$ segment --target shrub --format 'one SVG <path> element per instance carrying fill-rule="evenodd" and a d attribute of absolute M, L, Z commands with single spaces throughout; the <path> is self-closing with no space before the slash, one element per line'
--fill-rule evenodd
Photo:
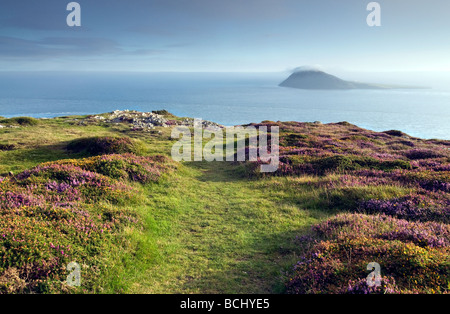
<path fill-rule="evenodd" d="M 439 171 L 427 170 L 425 171 L 418 171 L 414 172 L 398 173 L 394 174 L 398 180 L 407 183 L 412 183 L 416 184 L 422 188 L 427 190 L 434 191 L 441 191 L 449 193 L 450 191 L 450 171 Z"/>
<path fill-rule="evenodd" d="M 389 160 L 387 161 L 383 161 L 379 163 L 379 167 L 374 167 L 374 169 L 386 170 L 401 169 L 412 169 L 412 166 L 410 162 L 409 161 L 401 160 L 395 160 L 391 161 Z"/>
<path fill-rule="evenodd" d="M 91 155 L 118 154 L 131 153 L 138 155 L 142 155 L 144 151 L 144 147 L 142 143 L 136 140 L 126 137 L 94 137 L 90 138 L 85 138 L 77 139 L 72 141 L 67 145 L 67 149 L 75 153 L 81 153 L 79 152 L 87 153 Z"/>
<path fill-rule="evenodd" d="M 173 117 L 175 116 L 166 110 L 154 110 L 156 111 L 152 111 L 152 113 L 160 115 Z"/>
<path fill-rule="evenodd" d="M 9 151 L 15 149 L 15 145 L 11 144 L 0 144 L 0 151 Z"/>
<path fill-rule="evenodd" d="M 155 182 L 158 180 L 162 173 L 167 171 L 170 167 L 169 160 L 166 156 L 138 156 L 131 154 L 112 154 L 108 155 L 98 156 L 75 160 L 60 160 L 60 161 L 43 164 L 43 166 L 64 166 L 77 167 L 85 171 L 103 175 L 115 179 L 120 179 L 134 181 L 142 183 Z"/>
<path fill-rule="evenodd" d="M 97 172 L 116 179 L 124 179 L 144 183 L 153 182 L 157 181 L 162 173 L 163 172 L 168 169 L 167 164 L 168 159 L 162 156 L 145 157 L 141 157 L 130 154 L 119 155 L 115 154 L 113 155 L 103 156 L 96 158 L 90 167 Z"/>
<path fill-rule="evenodd" d="M 18 124 L 22 126 L 33 126 L 38 124 L 39 122 L 39 120 L 31 117 L 12 117 L 14 118 L 0 120 L 0 123 L 11 124 Z"/>
<path fill-rule="evenodd" d="M 445 156 L 435 151 L 426 149 L 413 149 L 408 151 L 405 154 L 406 157 L 412 160 L 427 159 L 443 157 Z"/>
<path fill-rule="evenodd" d="M 314 167 L 318 174 L 322 175 L 326 173 L 331 171 L 335 171 L 342 172 L 348 170 L 355 170 L 363 168 L 376 169 L 381 170 L 404 169 L 412 169 L 411 164 L 407 161 L 400 160 L 388 161 L 383 161 L 370 157 L 365 157 L 346 155 L 335 155 L 329 157 L 319 158 L 312 162 Z"/>
<path fill-rule="evenodd" d="M 284 136 L 280 139 L 280 144 L 287 147 L 290 146 L 297 146 L 301 140 L 306 139 L 307 137 L 306 135 L 300 134 L 291 133 Z"/>
<path fill-rule="evenodd" d="M 398 130 L 391 130 L 387 131 L 382 132 L 384 133 L 392 136 L 401 137 L 406 135 L 406 134 Z"/>
<path fill-rule="evenodd" d="M 352 158 L 350 156 L 337 155 L 318 159 L 313 162 L 313 165 L 317 172 L 322 175 L 331 170 L 336 171 L 340 171 L 356 169 L 358 165 L 354 163 Z"/>

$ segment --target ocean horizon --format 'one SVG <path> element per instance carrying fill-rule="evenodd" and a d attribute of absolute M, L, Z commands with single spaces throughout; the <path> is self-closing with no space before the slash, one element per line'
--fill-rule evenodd
<path fill-rule="evenodd" d="M 154 111 L 164 109 L 178 116 L 199 118 L 216 122 L 227 126 L 261 122 L 265 120 L 333 123 L 346 121 L 360 127 L 376 131 L 399 130 L 409 135 L 426 139 L 450 139 L 450 91 L 438 88 L 422 89 L 376 90 L 303 90 L 279 87 L 279 83 L 286 78 L 286 73 L 165 73 L 49 72 L 2 72 L 0 76 L 0 117 L 29 116 L 39 118 L 48 118 L 61 116 L 95 114 L 120 110 Z"/>

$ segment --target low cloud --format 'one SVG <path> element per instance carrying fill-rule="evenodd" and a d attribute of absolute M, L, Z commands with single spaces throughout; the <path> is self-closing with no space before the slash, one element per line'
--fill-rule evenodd
<path fill-rule="evenodd" d="M 13 37 L 4 36 L 0 36 L 0 56 L 11 58 L 23 58 L 42 59 L 60 57 L 69 57 L 73 56 L 78 57 L 94 56 L 117 55 L 134 55 L 139 56 L 164 54 L 164 50 L 152 49 L 139 49 L 128 51 L 124 50 L 116 41 L 105 38 L 84 38 L 62 37 L 48 37 L 37 40 L 30 40 Z"/>
<path fill-rule="evenodd" d="M 294 73 L 300 72 L 315 71 L 325 71 L 324 67 L 320 65 L 306 65 L 302 66 L 295 68 L 290 72 Z"/>

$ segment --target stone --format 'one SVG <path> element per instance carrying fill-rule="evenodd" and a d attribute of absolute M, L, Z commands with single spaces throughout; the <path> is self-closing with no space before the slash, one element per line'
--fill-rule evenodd
<path fill-rule="evenodd" d="M 116 110 L 106 115 L 98 116 L 94 116 L 85 119 L 79 123 L 84 125 L 87 122 L 95 123 L 97 121 L 101 121 L 105 123 L 118 124 L 122 123 L 129 124 L 132 130 L 141 130 L 146 131 L 154 129 L 156 127 L 162 127 L 166 128 L 175 125 L 180 125 L 193 126 L 194 119 L 190 118 L 187 118 L 181 121 L 169 120 L 162 115 L 152 112 L 142 112 L 126 110 Z M 206 121 L 202 121 L 203 127 L 217 127 L 222 128 L 224 127 L 214 122 Z"/>

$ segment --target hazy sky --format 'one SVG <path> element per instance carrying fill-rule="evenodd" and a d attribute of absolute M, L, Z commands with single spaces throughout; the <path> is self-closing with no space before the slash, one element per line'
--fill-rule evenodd
<path fill-rule="evenodd" d="M 68 27 L 66 23 L 68 0 L 0 0 L 0 70 L 95 70 L 142 71 L 282 71 L 304 65 L 321 65 L 326 68 L 343 69 L 350 71 L 450 71 L 450 0 L 380 0 L 382 27 L 370 27 L 366 24 L 368 0 L 316 0 L 312 1 L 290 0 L 81 0 L 77 1 L 81 6 L 81 27 Z"/>

